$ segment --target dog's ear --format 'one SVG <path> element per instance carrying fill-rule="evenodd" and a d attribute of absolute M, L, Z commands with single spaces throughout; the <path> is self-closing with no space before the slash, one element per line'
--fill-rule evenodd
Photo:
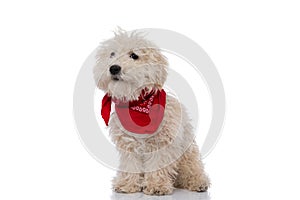
<path fill-rule="evenodd" d="M 152 54 L 149 56 L 153 59 L 154 65 L 155 67 L 156 65 L 155 74 L 155 79 L 156 87 L 160 90 L 161 90 L 166 80 L 167 76 L 168 61 L 166 57 L 164 56 L 158 48 L 154 48 L 156 49 L 152 49 L 149 53 Z"/>
<path fill-rule="evenodd" d="M 104 75 L 102 74 L 104 73 L 99 66 L 95 65 L 93 71 L 94 79 L 97 87 L 102 90 L 106 90 L 108 85 L 108 81 L 110 81 L 106 79 L 109 79 Z"/>
<path fill-rule="evenodd" d="M 107 75 L 106 62 L 108 52 L 104 51 L 103 50 L 100 45 L 98 48 L 95 56 L 96 62 L 93 68 L 93 74 L 96 85 L 99 89 L 106 91 L 108 86 L 109 78 Z"/>

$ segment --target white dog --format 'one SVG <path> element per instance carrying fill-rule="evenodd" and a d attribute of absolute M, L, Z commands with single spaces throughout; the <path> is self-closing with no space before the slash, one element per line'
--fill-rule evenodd
<path fill-rule="evenodd" d="M 186 112 L 177 99 L 165 93 L 163 86 L 167 76 L 167 60 L 153 43 L 147 40 L 139 33 L 127 33 L 119 29 L 114 38 L 101 43 L 97 53 L 97 62 L 94 68 L 94 76 L 97 86 L 106 93 L 102 101 L 102 108 L 101 113 L 105 122 L 110 128 L 110 135 L 120 153 L 120 168 L 113 182 L 113 187 L 116 192 L 132 193 L 141 191 L 146 194 L 157 195 L 171 194 L 175 187 L 201 192 L 207 190 L 210 185 L 209 179 L 205 173 L 198 149 L 193 137 L 192 128 Z M 112 101 L 115 105 L 115 112 L 110 116 Z"/>

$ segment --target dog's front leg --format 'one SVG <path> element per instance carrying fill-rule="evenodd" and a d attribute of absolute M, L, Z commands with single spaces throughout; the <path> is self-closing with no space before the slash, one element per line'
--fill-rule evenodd
<path fill-rule="evenodd" d="M 171 194 L 173 191 L 173 186 L 174 180 L 173 176 L 170 172 L 174 171 L 173 168 L 174 167 L 165 167 L 167 168 L 160 169 L 156 171 L 150 172 L 145 173 L 144 176 L 143 191 L 145 194 L 152 195 L 164 195 Z"/>
<path fill-rule="evenodd" d="M 140 192 L 142 189 L 142 180 L 143 178 L 141 173 L 141 168 L 142 166 L 140 158 L 138 154 L 130 152 L 122 151 L 120 151 L 120 164 L 119 169 L 122 170 L 118 172 L 116 177 L 114 178 L 112 182 L 114 191 L 118 192 L 127 193 L 131 193 Z"/>
<path fill-rule="evenodd" d="M 116 177 L 113 180 L 113 187 L 114 191 L 122 193 L 131 193 L 140 192 L 142 188 L 141 183 L 141 178 L 139 173 L 120 172 L 118 172 Z"/>

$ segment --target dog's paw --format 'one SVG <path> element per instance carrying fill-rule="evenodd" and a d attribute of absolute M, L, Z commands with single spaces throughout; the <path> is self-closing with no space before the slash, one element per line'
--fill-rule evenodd
<path fill-rule="evenodd" d="M 147 186 L 143 187 L 143 190 L 142 190 L 144 194 L 151 195 L 167 195 L 172 194 L 173 190 L 173 188 L 165 187 L 158 187 L 160 186 L 154 187 L 148 187 Z"/>
<path fill-rule="evenodd" d="M 202 192 L 206 192 L 208 190 L 209 186 L 209 185 L 204 184 L 199 186 L 195 186 L 197 185 L 187 187 L 183 189 L 187 189 L 191 191 Z"/>
<path fill-rule="evenodd" d="M 206 192 L 210 186 L 211 184 L 209 179 L 205 174 L 204 178 L 203 176 L 198 187 L 196 191 L 199 192 Z"/>
<path fill-rule="evenodd" d="M 113 189 L 115 192 L 120 193 L 133 193 L 140 192 L 142 191 L 141 187 L 137 186 L 131 186 L 133 187 L 125 186 L 114 186 Z"/>
<path fill-rule="evenodd" d="M 206 192 L 207 191 L 209 186 L 207 185 L 202 185 L 195 190 L 198 192 Z"/>
<path fill-rule="evenodd" d="M 190 190 L 191 191 L 202 192 L 206 192 L 210 186 L 210 182 L 208 178 L 207 177 L 202 177 L 201 179 L 197 179 L 193 182 L 194 181 L 189 182 L 193 184 L 190 184 L 186 187 L 183 188 Z"/>
<path fill-rule="evenodd" d="M 207 179 L 202 180 L 199 185 L 194 186 L 193 190 L 199 192 L 206 192 L 210 186 L 210 182 L 209 179 L 205 178 Z"/>

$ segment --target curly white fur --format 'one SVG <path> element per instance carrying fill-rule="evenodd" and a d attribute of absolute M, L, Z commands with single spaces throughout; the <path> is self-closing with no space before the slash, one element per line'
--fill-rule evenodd
<path fill-rule="evenodd" d="M 175 187 L 183 188 L 194 191 L 206 191 L 210 184 L 209 180 L 204 171 L 199 152 L 192 133 L 192 128 L 187 114 L 183 106 L 179 103 L 177 99 L 168 95 L 166 100 L 166 104 L 164 118 L 158 130 L 153 134 L 145 137 L 129 132 L 123 128 L 116 114 L 112 114 L 109 125 L 110 127 L 110 135 L 120 153 L 120 169 L 113 181 L 113 187 L 115 191 L 129 193 L 142 191 L 146 194 L 158 195 L 171 194 Z M 96 66 L 94 68 L 94 77 L 98 87 L 108 93 L 114 98 L 127 101 L 137 100 L 143 89 L 153 90 L 161 90 L 166 79 L 168 62 L 166 58 L 153 43 L 145 39 L 141 33 L 134 32 L 129 34 L 124 31 L 120 30 L 115 34 L 115 37 L 102 43 L 98 49 Z M 116 64 L 121 66 L 121 73 L 118 75 L 119 81 L 113 80 L 109 71 L 109 67 Z M 136 61 L 129 57 L 132 52 L 140 57 Z"/>

